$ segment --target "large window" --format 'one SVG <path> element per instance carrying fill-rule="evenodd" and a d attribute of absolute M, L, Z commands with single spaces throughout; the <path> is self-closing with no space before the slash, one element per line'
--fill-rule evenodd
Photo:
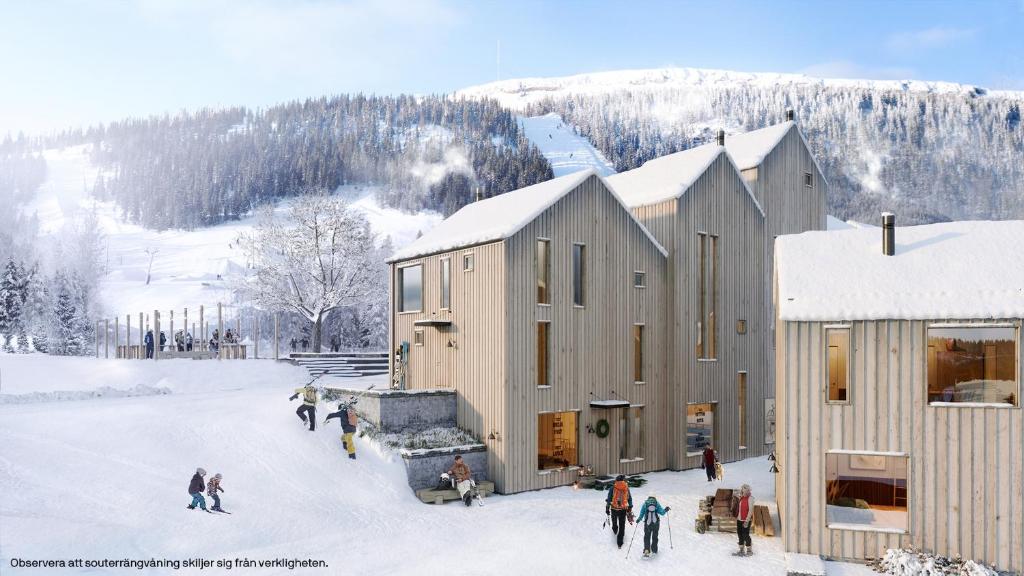
<path fill-rule="evenodd" d="M 544 239 L 537 239 L 537 246 L 536 262 L 537 286 L 537 304 L 550 304 L 550 269 L 551 265 L 550 256 L 550 240 Z"/>
<path fill-rule="evenodd" d="M 572 259 L 573 285 L 573 304 L 581 307 L 585 305 L 585 295 L 584 291 L 585 283 L 585 246 L 582 244 L 573 244 Z"/>
<path fill-rule="evenodd" d="M 698 306 L 699 318 L 697 324 L 697 340 L 696 349 L 697 357 L 701 359 L 717 359 L 717 316 L 719 272 L 718 267 L 718 236 L 705 233 L 698 233 L 699 268 L 698 279 Z"/>
<path fill-rule="evenodd" d="M 639 383 L 644 382 L 644 325 L 638 324 L 633 326 L 633 353 L 634 375 L 634 382 Z"/>
<path fill-rule="evenodd" d="M 577 425 L 578 415 L 576 411 L 567 412 L 542 413 L 538 415 L 538 470 L 558 469 L 578 465 L 577 450 Z"/>
<path fill-rule="evenodd" d="M 907 513 L 908 497 L 907 488 L 908 458 L 902 454 L 843 452 L 828 452 L 826 456 L 826 502 L 828 526 L 835 528 L 850 527 L 876 529 L 883 531 L 904 531 L 908 530 Z"/>
<path fill-rule="evenodd" d="M 622 410 L 619 429 L 620 447 L 620 460 L 631 460 L 643 458 L 643 406 L 631 406 Z"/>
<path fill-rule="evenodd" d="M 542 321 L 537 323 L 537 386 L 548 386 L 551 384 L 550 377 L 550 323 Z"/>
<path fill-rule="evenodd" d="M 451 262 L 450 258 L 445 258 L 440 260 L 440 282 L 441 286 L 440 293 L 441 299 L 440 304 L 440 308 L 445 309 L 450 309 L 451 277 Z"/>
<path fill-rule="evenodd" d="M 714 403 L 703 403 L 699 404 L 687 404 L 687 455 L 691 456 L 700 454 L 706 446 L 714 446 L 715 436 L 714 419 Z"/>
<path fill-rule="evenodd" d="M 845 403 L 849 401 L 849 392 L 848 388 L 850 369 L 850 329 L 846 327 L 826 328 L 827 352 L 828 363 L 827 368 L 828 390 L 827 402 Z"/>
<path fill-rule="evenodd" d="M 927 374 L 929 402 L 1009 404 L 1014 406 L 1018 405 L 1017 358 L 1017 327 L 928 327 Z"/>
<path fill-rule="evenodd" d="M 747 372 L 738 372 L 737 386 L 739 431 L 739 448 L 746 448 L 747 444 L 747 425 L 746 421 L 747 411 Z"/>
<path fill-rule="evenodd" d="M 401 268 L 398 271 L 398 282 L 399 286 L 398 293 L 400 297 L 399 312 L 422 311 L 422 265 L 414 265 Z"/>

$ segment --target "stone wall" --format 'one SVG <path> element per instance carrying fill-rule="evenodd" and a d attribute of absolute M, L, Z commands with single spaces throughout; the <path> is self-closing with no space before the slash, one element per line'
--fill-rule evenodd
<path fill-rule="evenodd" d="M 451 466 L 456 455 L 462 455 L 465 463 L 470 467 L 474 481 L 487 480 L 487 452 L 484 444 L 475 444 L 465 446 L 445 448 L 413 450 L 401 450 L 400 453 L 406 468 L 409 485 L 414 491 L 426 488 L 433 488 L 437 486 L 440 474 L 448 470 Z"/>
<path fill-rule="evenodd" d="M 456 394 L 454 390 L 365 390 L 336 387 L 325 387 L 324 399 L 330 402 L 339 402 L 352 396 L 357 398 L 356 410 L 361 418 L 383 432 L 388 433 L 415 432 L 437 427 L 456 427 Z"/>

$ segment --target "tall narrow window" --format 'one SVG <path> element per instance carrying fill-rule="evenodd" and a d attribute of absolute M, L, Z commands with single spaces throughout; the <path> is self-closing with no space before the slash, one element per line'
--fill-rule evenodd
<path fill-rule="evenodd" d="M 537 277 L 537 304 L 550 304 L 550 240 L 544 239 L 537 239 L 537 248 L 536 261 L 537 267 L 536 271 Z"/>
<path fill-rule="evenodd" d="M 828 401 L 844 403 L 849 401 L 848 383 L 849 379 L 850 335 L 850 329 L 845 327 L 838 328 L 826 328 L 826 334 L 828 358 L 827 374 L 828 382 Z"/>
<path fill-rule="evenodd" d="M 928 327 L 927 373 L 928 399 L 930 403 L 962 402 L 1018 406 L 1018 346 L 1017 328 L 1013 326 L 976 326 L 952 327 L 948 326 Z"/>
<path fill-rule="evenodd" d="M 585 281 L 585 246 L 582 244 L 573 244 L 573 255 L 572 259 L 573 273 L 573 301 L 575 306 L 584 306 L 585 302 L 585 295 L 584 291 Z"/>
<path fill-rule="evenodd" d="M 474 267 L 474 254 L 470 253 L 463 256 L 463 271 L 468 272 L 473 271 Z"/>
<path fill-rule="evenodd" d="M 739 436 L 739 448 L 746 448 L 747 444 L 747 426 L 746 422 L 747 410 L 747 372 L 739 372 L 737 384 L 738 388 L 737 392 L 738 402 Z"/>
<path fill-rule="evenodd" d="M 643 458 L 643 406 L 631 406 L 623 409 L 620 421 L 619 429 L 620 449 L 619 460 L 633 460 Z"/>
<path fill-rule="evenodd" d="M 719 273 L 718 268 L 719 255 L 718 236 L 705 233 L 698 233 L 698 308 L 699 318 L 697 324 L 696 353 L 699 359 L 717 359 L 717 318 Z"/>
<path fill-rule="evenodd" d="M 717 358 L 717 319 L 719 271 L 718 264 L 719 260 L 718 249 L 718 236 L 710 235 L 710 256 L 711 274 L 710 303 L 707 322 L 707 340 L 708 358 L 712 359 Z"/>
<path fill-rule="evenodd" d="M 399 311 L 404 312 L 418 311 L 422 310 L 422 265 L 417 265 L 404 267 L 398 269 L 398 277 Z"/>
<path fill-rule="evenodd" d="M 706 307 L 706 271 L 707 249 L 707 235 L 704 233 L 698 233 L 698 246 L 699 258 L 698 281 L 698 314 L 696 342 L 696 353 L 698 358 L 705 358 L 705 348 L 704 343 Z"/>
<path fill-rule="evenodd" d="M 578 431 L 577 424 L 578 416 L 577 412 L 567 412 L 543 413 L 538 415 L 538 470 L 560 469 L 578 465 L 577 450 Z"/>
<path fill-rule="evenodd" d="M 550 322 L 537 322 L 537 386 L 550 386 Z"/>
<path fill-rule="evenodd" d="M 441 287 L 440 292 L 441 299 L 440 308 L 449 310 L 450 306 L 451 269 L 451 262 L 450 258 L 445 258 L 440 260 L 440 283 Z"/>
<path fill-rule="evenodd" d="M 634 374 L 634 380 L 637 384 L 644 382 L 644 325 L 638 324 L 633 326 L 633 352 Z"/>

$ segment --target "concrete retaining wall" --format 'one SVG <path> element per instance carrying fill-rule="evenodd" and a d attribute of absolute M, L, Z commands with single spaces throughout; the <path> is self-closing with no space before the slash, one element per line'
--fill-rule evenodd
<path fill-rule="evenodd" d="M 435 427 L 456 427 L 456 394 L 454 390 L 364 390 L 335 387 L 326 387 L 324 396 L 328 401 L 335 402 L 354 396 L 358 398 L 356 409 L 362 418 L 384 433 L 416 432 Z"/>
<path fill-rule="evenodd" d="M 474 481 L 487 480 L 487 452 L 484 444 L 475 444 L 459 447 L 415 450 L 400 450 L 406 468 L 409 486 L 415 491 L 425 488 L 433 488 L 437 486 L 440 474 L 448 470 L 454 461 L 455 455 L 462 455 L 465 463 L 470 467 Z"/>

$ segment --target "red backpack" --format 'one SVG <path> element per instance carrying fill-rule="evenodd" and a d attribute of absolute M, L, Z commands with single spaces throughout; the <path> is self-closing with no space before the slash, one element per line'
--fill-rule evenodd
<path fill-rule="evenodd" d="M 629 495 L 628 485 L 623 481 L 615 481 L 613 488 L 613 494 L 611 502 L 611 507 L 615 509 L 624 509 L 628 507 Z"/>

